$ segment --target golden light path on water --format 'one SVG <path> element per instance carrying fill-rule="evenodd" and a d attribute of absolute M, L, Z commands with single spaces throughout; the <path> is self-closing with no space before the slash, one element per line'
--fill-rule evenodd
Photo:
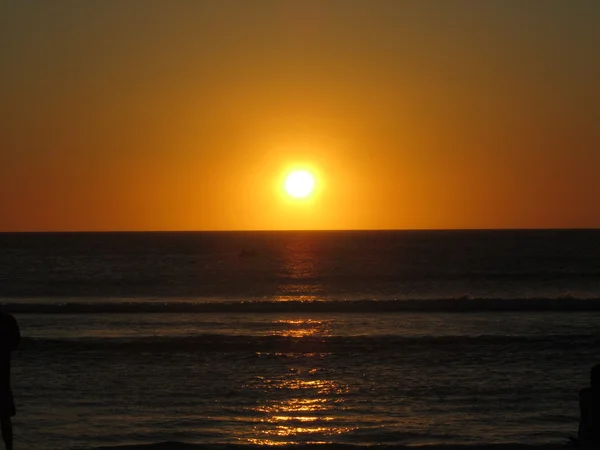
<path fill-rule="evenodd" d="M 319 336 L 327 336 L 332 335 L 328 325 L 327 321 L 308 319 L 299 319 L 293 320 L 289 320 L 281 320 L 277 321 L 278 324 L 288 326 L 284 329 L 271 332 L 272 335 L 276 335 L 293 338 L 297 338 Z"/>
<path fill-rule="evenodd" d="M 311 353 L 278 353 L 274 356 L 289 358 L 290 362 L 287 374 L 271 379 L 264 378 L 254 387 L 274 394 L 289 393 L 289 398 L 271 398 L 254 407 L 252 411 L 261 417 L 253 428 L 256 437 L 247 439 L 251 444 L 274 446 L 306 443 L 317 444 L 330 443 L 328 436 L 344 434 L 355 428 L 339 425 L 340 419 L 332 415 L 334 403 L 338 411 L 343 400 L 340 396 L 348 391 L 348 386 L 333 380 L 319 378 L 319 369 L 305 365 L 312 358 L 321 359 L 325 354 Z M 281 330 L 271 331 L 271 335 L 283 336 L 300 341 L 305 338 L 330 335 L 329 325 L 327 321 L 308 319 L 278 320 L 276 324 L 285 328 Z M 293 364 L 301 359 L 303 363 Z"/>
<path fill-rule="evenodd" d="M 298 238 L 290 240 L 282 251 L 280 273 L 281 279 L 286 280 L 277 286 L 277 294 L 272 297 L 272 301 L 298 301 L 307 302 L 321 300 L 327 297 L 327 288 L 325 284 L 318 281 L 323 271 L 322 264 L 322 259 L 320 256 L 320 245 L 318 242 Z M 307 280 L 313 280 L 314 282 L 307 282 Z"/>

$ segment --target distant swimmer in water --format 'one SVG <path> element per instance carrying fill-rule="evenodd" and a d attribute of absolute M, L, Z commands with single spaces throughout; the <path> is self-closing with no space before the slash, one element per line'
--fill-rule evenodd
<path fill-rule="evenodd" d="M 21 338 L 20 332 L 17 321 L 12 315 L 0 311 L 0 421 L 2 436 L 6 450 L 13 450 L 13 437 L 11 417 L 15 415 L 16 411 L 10 384 L 10 374 L 11 352 L 16 349 L 20 342 Z"/>
<path fill-rule="evenodd" d="M 582 446 L 595 447 L 600 447 L 600 363 L 591 368 L 590 381 L 590 387 L 582 389 L 579 393 L 580 415 L 580 420 L 578 434 L 578 444 Z"/>

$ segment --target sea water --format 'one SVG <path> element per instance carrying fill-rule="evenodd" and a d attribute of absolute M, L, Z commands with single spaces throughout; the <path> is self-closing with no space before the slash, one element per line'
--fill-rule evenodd
<path fill-rule="evenodd" d="M 578 390 L 588 383 L 589 368 L 600 360 L 600 230 L 533 230 L 523 231 L 234 232 L 212 233 L 70 233 L 0 234 L 0 301 L 19 321 L 24 339 L 13 359 L 13 386 L 18 412 L 13 424 L 19 448 L 64 449 L 171 441 L 211 444 L 270 445 L 321 443 L 360 445 L 486 444 L 490 443 L 561 444 L 578 429 Z"/>

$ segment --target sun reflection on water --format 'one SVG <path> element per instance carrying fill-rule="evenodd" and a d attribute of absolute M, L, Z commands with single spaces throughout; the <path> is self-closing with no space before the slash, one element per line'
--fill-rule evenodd
<path fill-rule="evenodd" d="M 283 320 L 279 320 L 275 322 L 276 327 L 283 327 L 283 329 L 269 331 L 269 334 L 274 335 L 287 337 L 298 338 L 313 336 L 327 336 L 331 335 L 331 329 L 329 321 L 309 319 L 287 319 Z"/>
<path fill-rule="evenodd" d="M 320 398 L 312 399 L 293 398 L 288 400 L 274 401 L 255 409 L 265 415 L 260 419 L 260 425 L 255 426 L 254 430 L 258 437 L 248 439 L 251 443 L 263 445 L 279 445 L 309 443 L 325 443 L 332 442 L 326 437 L 342 434 L 351 430 L 353 428 L 333 424 L 337 419 L 328 413 L 332 410 L 331 399 Z"/>
<path fill-rule="evenodd" d="M 279 260 L 278 275 L 279 283 L 276 294 L 271 298 L 275 301 L 295 301 L 310 302 L 322 300 L 327 297 L 328 287 L 323 277 L 322 247 L 318 241 L 299 236 L 288 241 L 286 245 L 282 247 Z"/>
<path fill-rule="evenodd" d="M 339 411 L 344 395 L 350 389 L 343 383 L 322 377 L 325 353 L 271 353 L 275 356 L 284 357 L 288 361 L 285 373 L 269 377 L 257 377 L 252 387 L 267 394 L 267 398 L 252 408 L 252 412 L 258 416 L 253 427 L 253 435 L 247 439 L 251 444 L 275 446 L 279 445 L 328 443 L 332 443 L 332 436 L 347 433 L 355 428 L 344 425 L 343 419 L 334 415 L 334 408 Z M 326 336 L 330 333 L 329 321 L 309 319 L 286 319 L 275 321 L 271 334 L 301 340 L 310 337 Z"/>

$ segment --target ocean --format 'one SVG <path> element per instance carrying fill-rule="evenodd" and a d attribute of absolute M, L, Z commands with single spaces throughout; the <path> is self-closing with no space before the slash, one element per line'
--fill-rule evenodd
<path fill-rule="evenodd" d="M 518 230 L 502 231 L 165 232 L 161 233 L 0 233 L 0 302 L 18 319 L 24 340 L 13 356 L 13 388 L 18 411 L 14 421 L 16 448 L 50 450 L 174 441 L 227 446 L 282 445 L 322 443 L 358 446 L 412 445 L 561 444 L 578 431 L 578 389 L 587 386 L 590 367 L 600 361 L 600 230 Z"/>

